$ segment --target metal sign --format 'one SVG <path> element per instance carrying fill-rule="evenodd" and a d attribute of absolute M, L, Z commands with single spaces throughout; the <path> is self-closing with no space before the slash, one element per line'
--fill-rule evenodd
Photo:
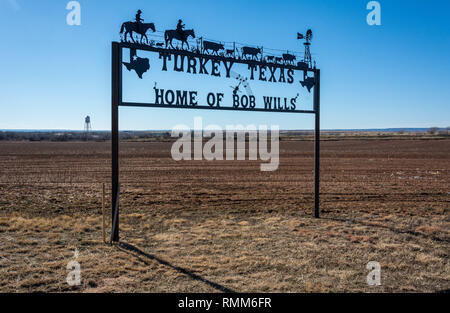
<path fill-rule="evenodd" d="M 320 71 L 312 61 L 310 51 L 312 31 L 308 30 L 304 35 L 297 32 L 297 39 L 304 39 L 305 52 L 303 58 L 293 52 L 267 53 L 271 50 L 243 44 L 222 42 L 196 37 L 194 29 L 184 29 L 183 21 L 179 20 L 176 29 L 158 32 L 154 23 L 143 23 L 139 9 L 135 21 L 123 23 L 120 30 L 122 35 L 121 42 L 112 42 L 112 223 L 111 242 L 119 242 L 119 164 L 118 145 L 119 141 L 118 118 L 118 106 L 220 110 L 315 114 L 315 157 L 314 192 L 315 196 L 314 215 L 319 218 L 320 106 Z M 226 88 L 207 90 L 202 93 L 194 88 L 174 88 L 163 84 L 161 87 L 156 79 L 169 72 L 179 73 L 190 76 L 189 81 L 196 81 L 190 78 L 207 77 L 211 80 L 226 81 Z M 124 99 L 123 90 L 123 69 L 136 74 L 141 81 L 148 74 L 153 81 L 153 97 L 140 102 Z M 267 94 L 255 95 L 252 87 L 253 83 L 268 84 L 262 90 L 275 90 L 282 86 L 292 86 L 312 95 L 313 104 L 311 109 L 300 108 L 299 93 L 271 95 Z M 150 57 L 142 57 L 145 53 L 154 55 L 152 61 Z M 124 52 L 129 54 L 125 61 Z M 157 77 L 154 69 L 160 73 Z"/>

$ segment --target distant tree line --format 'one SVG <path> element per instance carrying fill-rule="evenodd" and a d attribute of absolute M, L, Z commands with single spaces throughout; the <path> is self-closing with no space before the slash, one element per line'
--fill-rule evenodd
<path fill-rule="evenodd" d="M 429 134 L 435 135 L 448 136 L 450 133 L 450 127 L 445 128 L 431 127 L 430 127 L 428 131 Z"/>
<path fill-rule="evenodd" d="M 107 131 L 93 131 L 88 134 L 81 131 L 0 131 L 0 141 L 53 141 L 57 142 L 78 141 L 97 141 L 99 142 L 111 140 L 111 132 Z M 171 137 L 171 132 L 167 131 L 121 131 L 119 134 L 120 140 L 164 141 L 174 141 L 178 138 Z M 312 136 L 313 131 L 280 131 L 280 140 L 299 137 L 303 138 Z M 450 135 L 450 127 L 445 128 L 431 127 L 426 132 L 422 132 L 422 134 L 428 133 L 429 135 L 446 137 Z M 322 131 L 324 135 L 333 137 L 351 136 L 357 134 L 353 131 Z M 376 133 L 378 137 L 390 136 L 389 131 L 385 133 Z M 406 134 L 405 130 L 396 131 L 400 135 Z"/>
<path fill-rule="evenodd" d="M 53 141 L 57 142 L 76 141 L 107 141 L 111 139 L 111 132 L 107 131 L 94 131 L 87 134 L 80 131 L 51 131 L 47 132 L 39 131 L 0 131 L 0 141 Z M 122 131 L 118 134 L 121 140 L 140 140 L 144 139 L 161 140 L 166 140 L 171 138 L 170 133 L 166 131 Z"/>

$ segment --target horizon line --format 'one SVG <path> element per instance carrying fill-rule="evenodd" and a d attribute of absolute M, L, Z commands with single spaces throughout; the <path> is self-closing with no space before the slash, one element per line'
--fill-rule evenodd
<path fill-rule="evenodd" d="M 319 131 L 393 131 L 397 130 L 400 131 L 415 131 L 428 130 L 432 128 L 436 128 L 439 130 L 447 130 L 450 126 L 445 127 L 433 126 L 429 127 L 396 127 L 374 128 L 329 128 L 331 129 L 324 128 Z M 85 130 L 81 129 L 0 129 L 1 132 L 85 132 Z M 123 129 L 118 132 L 168 132 L 172 129 L 149 129 L 143 130 Z M 312 127 L 311 129 L 280 129 L 280 131 L 315 131 Z M 112 132 L 108 129 L 100 129 L 98 130 L 89 130 L 93 133 L 96 132 Z"/>

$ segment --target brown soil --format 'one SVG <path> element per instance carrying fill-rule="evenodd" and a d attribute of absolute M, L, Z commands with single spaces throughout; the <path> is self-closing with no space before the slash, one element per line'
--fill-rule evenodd
<path fill-rule="evenodd" d="M 121 184 L 120 213 L 121 241 L 138 248 L 141 252 L 102 243 L 101 228 L 101 183 L 106 182 L 109 200 L 110 177 L 110 143 L 0 142 L 0 292 L 58 291 L 97 292 L 209 292 L 232 290 L 242 292 L 432 292 L 450 289 L 449 249 L 450 245 L 450 140 L 326 140 L 322 145 L 321 192 L 322 219 L 313 219 L 313 143 L 309 141 L 281 141 L 280 146 L 280 166 L 276 172 L 260 172 L 259 161 L 173 161 L 170 157 L 171 142 L 121 142 Z M 74 259 L 74 249 L 79 251 L 78 261 L 81 267 L 81 286 L 71 287 L 66 283 L 67 263 Z M 368 286 L 366 263 L 377 260 L 381 265 L 381 286 Z M 107 221 L 110 228 L 110 205 L 108 199 Z"/>

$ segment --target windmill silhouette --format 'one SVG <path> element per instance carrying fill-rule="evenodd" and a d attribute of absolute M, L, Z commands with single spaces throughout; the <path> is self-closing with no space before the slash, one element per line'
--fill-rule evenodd
<path fill-rule="evenodd" d="M 312 62 L 310 50 L 310 47 L 313 35 L 311 29 L 308 29 L 305 35 L 301 34 L 302 33 L 297 33 L 297 39 L 305 39 L 304 45 L 305 47 L 304 62 L 308 64 L 311 69 L 312 67 Z"/>

